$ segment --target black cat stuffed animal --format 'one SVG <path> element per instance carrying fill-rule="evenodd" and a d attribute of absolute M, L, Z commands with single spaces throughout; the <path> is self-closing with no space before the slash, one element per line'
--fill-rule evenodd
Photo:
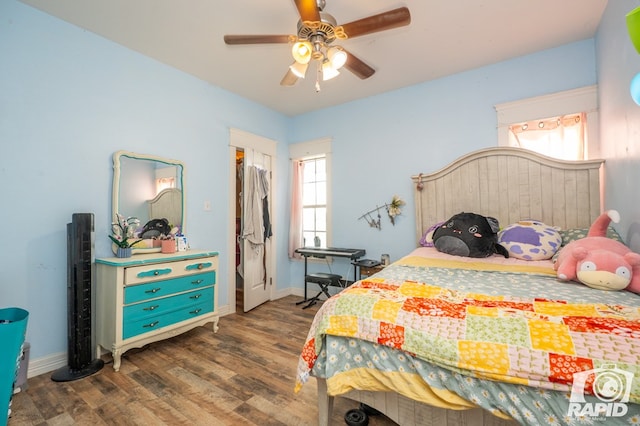
<path fill-rule="evenodd" d="M 161 219 L 153 219 L 148 222 L 144 225 L 143 229 L 140 234 L 140 238 L 146 239 L 149 238 L 156 238 L 162 235 L 167 235 L 171 232 L 171 228 L 169 222 L 165 217 Z"/>
<path fill-rule="evenodd" d="M 507 258 L 509 257 L 508 251 L 502 246 L 498 244 L 497 232 L 499 231 L 499 225 L 497 219 L 473 213 L 462 212 L 453 216 L 433 232 L 433 241 L 435 248 L 439 251 L 453 255 L 478 258 L 482 258 L 490 256 L 496 253 L 500 254 Z"/>

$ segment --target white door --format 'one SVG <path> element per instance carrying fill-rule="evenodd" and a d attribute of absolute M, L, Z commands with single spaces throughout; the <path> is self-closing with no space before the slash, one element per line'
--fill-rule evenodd
<path fill-rule="evenodd" d="M 241 228 L 245 226 L 246 217 L 248 184 L 248 174 L 250 166 L 256 166 L 265 171 L 269 184 L 267 200 L 270 221 L 272 225 L 273 235 L 265 241 L 262 246 L 253 245 L 245 238 L 241 238 L 241 257 L 240 265 L 242 269 L 243 283 L 243 310 L 246 312 L 271 299 L 271 291 L 275 288 L 272 276 L 276 276 L 276 257 L 275 252 L 277 233 L 273 224 L 276 214 L 274 201 L 275 195 L 276 171 L 271 168 L 277 163 L 276 154 L 277 143 L 272 140 L 233 128 L 230 131 L 230 182 L 235 182 L 236 168 L 236 149 L 244 151 L 242 193 L 243 197 Z M 234 219 L 229 221 L 229 253 L 235 253 L 235 238 L 236 196 L 235 191 L 230 191 L 229 206 L 229 217 Z M 235 256 L 229 256 L 229 301 L 233 310 L 236 305 L 236 296 L 235 281 Z M 241 237 L 244 230 L 240 229 Z"/>
<path fill-rule="evenodd" d="M 269 190 L 263 191 L 271 188 L 271 157 L 267 154 L 249 148 L 244 151 L 243 205 L 241 234 L 242 238 L 242 261 L 244 284 L 244 301 L 243 306 L 245 313 L 270 299 L 270 277 L 269 270 L 271 250 L 270 243 L 270 209 L 272 202 Z"/>

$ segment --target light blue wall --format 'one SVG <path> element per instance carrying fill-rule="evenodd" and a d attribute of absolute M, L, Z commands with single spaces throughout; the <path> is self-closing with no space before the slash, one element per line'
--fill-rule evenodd
<path fill-rule="evenodd" d="M 629 85 L 631 80 L 640 70 L 640 56 L 631 43 L 625 23 L 625 15 L 635 8 L 640 6 L 640 0 L 609 0 L 608 4 L 597 35 L 597 67 L 599 79 L 599 85 L 601 141 L 601 152 L 606 161 L 606 189 L 605 194 L 606 208 L 616 208 L 621 214 L 621 222 L 616 226 L 618 230 L 632 246 L 635 251 L 640 251 L 640 234 L 636 234 L 635 239 L 629 240 L 629 229 L 640 227 L 640 107 L 633 102 L 630 96 Z"/>
<path fill-rule="evenodd" d="M 597 61 L 604 91 L 614 90 L 613 99 L 601 92 L 604 114 L 602 134 L 615 148 L 626 171 L 637 167 L 637 109 L 623 98 L 628 83 L 618 81 L 640 71 L 637 57 L 625 46 L 619 15 L 627 0 L 611 0 L 598 41 L 583 41 L 291 119 L 12 0 L 0 1 L 0 168 L 2 209 L 0 219 L 5 226 L 5 248 L 0 256 L 0 306 L 19 306 L 31 311 L 28 334 L 32 347 L 32 360 L 66 351 L 66 247 L 65 226 L 74 212 L 95 212 L 97 256 L 110 255 L 107 236 L 110 221 L 111 155 L 121 149 L 179 159 L 187 165 L 187 228 L 191 246 L 221 250 L 221 276 L 226 278 L 228 232 L 228 128 L 234 127 L 279 141 L 274 226 L 279 233 L 277 289 L 301 288 L 301 264 L 287 260 L 287 244 L 289 173 L 287 144 L 329 136 L 333 138 L 334 246 L 363 246 L 374 259 L 387 252 L 395 260 L 415 245 L 411 174 L 436 170 L 463 153 L 496 144 L 495 104 L 595 84 Z M 395 193 L 408 202 L 394 227 L 384 218 L 381 232 L 356 219 L 364 212 L 391 199 Z M 632 200 L 621 209 L 625 218 L 637 217 L 638 209 Z M 628 189 L 632 182 L 624 172 L 608 174 L 609 181 L 620 180 Z M 226 304 L 228 283 L 220 283 L 220 303 Z M 212 201 L 214 209 L 206 213 L 202 207 L 205 200 Z M 336 262 L 337 272 L 346 272 L 347 264 Z M 625 199 L 614 191 L 607 198 Z M 634 154 L 625 158 L 626 145 Z M 610 52 L 610 37 L 616 42 Z"/>
<path fill-rule="evenodd" d="M 66 313 L 66 225 L 75 211 L 95 213 L 96 256 L 110 256 L 108 235 L 111 212 L 112 153 L 121 149 L 182 160 L 187 166 L 187 230 L 198 230 L 188 234 L 191 246 L 221 251 L 221 277 L 227 277 L 228 206 L 229 128 L 234 127 L 279 141 L 279 153 L 286 165 L 286 135 L 289 119 L 271 110 L 213 86 L 13 0 L 1 0 L 0 5 L 0 177 L 0 221 L 3 225 L 3 248 L 0 257 L 0 307 L 19 306 L 30 312 L 27 340 L 31 343 L 31 360 L 67 350 Z M 222 283 L 219 291 L 220 305 L 227 305 L 227 283 Z M 212 201 L 212 211 L 203 211 L 204 200 Z M 280 203 L 287 197 L 285 187 L 279 189 Z M 284 220 L 284 210 L 279 217 L 273 218 L 276 226 Z M 283 270 L 281 281 L 286 283 L 289 273 Z"/>
<path fill-rule="evenodd" d="M 596 84 L 594 40 L 590 39 L 534 54 L 343 105 L 295 117 L 289 132 L 289 141 L 296 142 L 329 136 L 333 138 L 333 246 L 366 248 L 368 258 L 379 259 L 382 253 L 388 253 L 394 261 L 415 247 L 416 240 L 411 175 L 437 170 L 464 153 L 497 144 L 497 125 L 495 104 Z M 357 218 L 365 212 L 390 200 L 395 193 L 407 202 L 402 215 L 394 226 L 383 216 L 381 230 L 370 228 L 366 222 Z M 291 261 L 291 282 L 300 281 L 303 274 L 300 262 Z M 333 268 L 340 273 L 347 271 L 347 264 L 337 264 Z"/>

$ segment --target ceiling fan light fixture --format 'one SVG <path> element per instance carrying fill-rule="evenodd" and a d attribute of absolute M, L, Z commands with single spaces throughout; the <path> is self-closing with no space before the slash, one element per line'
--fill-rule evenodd
<path fill-rule="evenodd" d="M 292 51 L 292 55 L 296 62 L 303 64 L 308 64 L 311 59 L 312 53 L 312 44 L 308 41 L 299 41 L 293 44 Z"/>
<path fill-rule="evenodd" d="M 325 59 L 322 64 L 322 71 L 323 81 L 326 81 L 331 79 L 334 78 L 340 74 L 340 72 L 332 66 L 331 62 L 327 59 Z"/>
<path fill-rule="evenodd" d="M 290 66 L 279 84 L 283 86 L 293 86 L 299 78 L 304 77 L 307 72 L 308 64 L 313 60 L 316 67 L 316 91 L 320 90 L 320 81 L 324 81 L 334 78 L 340 74 L 338 70 L 343 67 L 362 80 L 369 78 L 375 73 L 374 69 L 358 58 L 341 47 L 331 45 L 337 40 L 344 40 L 405 26 L 410 24 L 411 16 L 408 7 L 401 7 L 373 15 L 338 26 L 335 17 L 323 11 L 327 0 L 295 0 L 295 4 L 299 16 L 296 35 L 223 35 L 224 42 L 228 45 L 253 44 L 273 44 L 278 43 L 287 44 L 291 51 L 295 63 Z"/>
<path fill-rule="evenodd" d="M 305 78 L 308 66 L 308 63 L 301 63 L 296 61 L 289 67 L 293 74 L 300 78 Z"/>
<path fill-rule="evenodd" d="M 333 69 L 337 70 L 341 68 L 346 62 L 347 58 L 347 54 L 345 50 L 339 46 L 333 46 L 328 49 L 327 54 L 328 59 L 330 62 Z"/>

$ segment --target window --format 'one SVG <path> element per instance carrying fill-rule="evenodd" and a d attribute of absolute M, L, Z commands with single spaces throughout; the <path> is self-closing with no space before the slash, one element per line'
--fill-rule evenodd
<path fill-rule="evenodd" d="M 303 246 L 314 246 L 327 247 L 327 238 L 326 207 L 327 201 L 326 194 L 327 190 L 326 179 L 326 158 L 324 156 L 316 158 L 301 160 L 303 173 L 302 206 L 303 215 L 302 216 Z"/>
<path fill-rule="evenodd" d="M 598 130 L 597 86 L 591 86 L 577 89 L 496 105 L 498 128 L 498 145 L 522 147 L 551 157 L 569 160 L 578 160 L 595 158 L 599 155 Z"/>
<path fill-rule="evenodd" d="M 162 190 L 170 188 L 175 188 L 176 184 L 177 168 L 174 166 L 169 166 L 156 169 L 155 174 L 156 190 L 156 194 L 160 193 Z"/>
<path fill-rule="evenodd" d="M 509 126 L 509 145 L 530 150 L 552 157 L 565 160 L 584 160 L 587 143 L 586 113 L 573 114 L 541 119 L 515 124 Z"/>
<path fill-rule="evenodd" d="M 290 145 L 290 155 L 292 167 L 292 174 L 289 243 L 289 258 L 301 258 L 294 252 L 298 248 L 304 246 L 317 246 L 326 247 L 331 245 L 331 198 L 330 193 L 331 171 L 331 139 L 323 139 L 315 141 L 299 143 Z"/>
<path fill-rule="evenodd" d="M 171 188 L 175 188 L 175 178 L 159 178 L 157 179 L 156 180 L 156 192 L 159 193 L 163 190 L 166 189 Z"/>

